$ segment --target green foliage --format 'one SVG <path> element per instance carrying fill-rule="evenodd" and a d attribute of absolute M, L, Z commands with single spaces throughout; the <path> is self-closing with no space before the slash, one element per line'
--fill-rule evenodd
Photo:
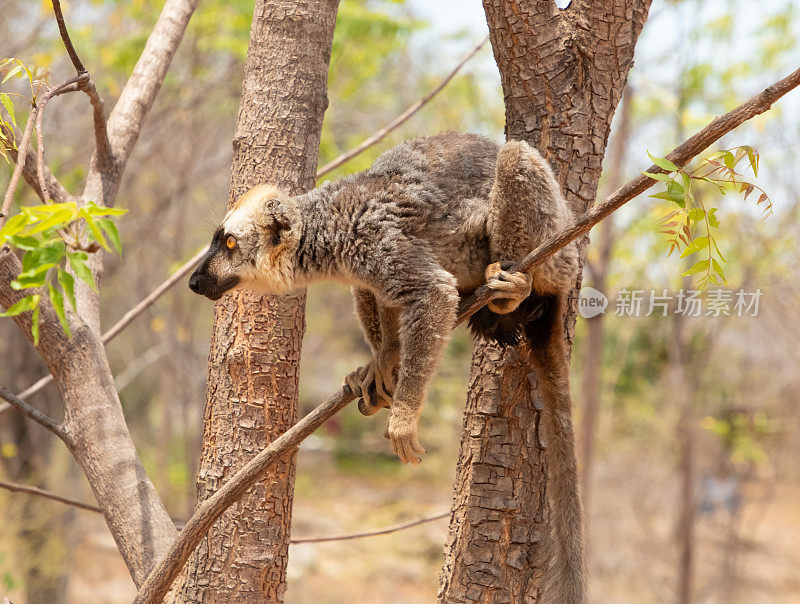
<path fill-rule="evenodd" d="M 719 417 L 706 416 L 702 421 L 703 428 L 718 437 L 732 462 L 736 464 L 751 463 L 757 465 L 767 462 L 767 455 L 762 445 L 764 438 L 777 431 L 774 422 L 770 421 L 764 412 L 748 413 L 734 410 L 730 410 Z"/>
<path fill-rule="evenodd" d="M 703 187 L 710 187 L 723 196 L 731 191 L 743 194 L 745 200 L 754 191 L 760 192 L 756 206 L 761 207 L 765 218 L 772 214 L 772 205 L 765 191 L 745 178 L 737 168 L 745 158 L 756 178 L 758 174 L 759 155 L 753 147 L 741 146 L 728 150 L 717 151 L 701 161 L 695 169 L 682 168 L 665 158 L 648 154 L 651 160 L 667 173 L 642 172 L 647 176 L 664 184 L 665 190 L 649 196 L 678 206 L 661 219 L 661 233 L 668 236 L 669 256 L 677 250 L 682 258 L 702 252 L 705 257 L 697 261 L 683 273 L 684 276 L 699 275 L 698 284 L 701 288 L 710 282 L 719 285 L 727 284 L 722 264 L 727 261 L 720 248 L 716 234 L 720 224 L 716 207 L 707 208 L 700 193 Z"/>
<path fill-rule="evenodd" d="M 107 217 L 123 215 L 127 210 L 101 207 L 92 202 L 79 207 L 73 202 L 22 207 L 19 213 L 11 217 L 0 230 L 0 242 L 24 251 L 22 271 L 10 285 L 16 290 L 45 288 L 66 334 L 70 335 L 65 309 L 65 296 L 72 309 L 76 308 L 73 276 L 66 269 L 68 265 L 74 274 L 95 290 L 94 279 L 86 263 L 90 253 L 102 247 L 110 252 L 109 240 L 117 252 L 121 253 L 119 234 L 115 224 Z M 32 293 L 21 299 L 0 316 L 8 317 L 18 315 L 24 312 L 32 312 L 32 332 L 34 344 L 38 344 L 39 335 L 38 322 L 41 293 Z M 85 228 L 84 238 L 88 241 L 88 245 L 78 245 L 80 228 L 84 224 Z"/>

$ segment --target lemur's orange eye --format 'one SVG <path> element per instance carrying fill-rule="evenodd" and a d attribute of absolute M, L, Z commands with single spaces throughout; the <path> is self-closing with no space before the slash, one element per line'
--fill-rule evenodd
<path fill-rule="evenodd" d="M 229 235 L 226 240 L 226 245 L 229 250 L 233 250 L 237 245 L 237 241 L 234 237 Z"/>

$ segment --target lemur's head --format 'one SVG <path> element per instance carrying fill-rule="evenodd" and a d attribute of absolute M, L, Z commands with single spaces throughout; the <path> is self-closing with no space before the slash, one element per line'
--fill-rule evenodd
<path fill-rule="evenodd" d="M 294 269 L 293 254 L 297 246 L 300 217 L 292 198 L 270 185 L 260 185 L 239 197 L 214 234 L 209 249 L 190 278 L 189 283 L 190 290 L 217 301 L 225 292 L 237 287 L 275 294 L 286 293 L 292 289 Z"/>

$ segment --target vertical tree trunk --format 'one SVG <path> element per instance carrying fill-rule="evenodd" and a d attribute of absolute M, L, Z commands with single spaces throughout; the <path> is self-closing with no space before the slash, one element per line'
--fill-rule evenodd
<path fill-rule="evenodd" d="M 546 563 L 538 547 L 547 534 L 546 473 L 546 435 L 539 432 L 539 408 L 534 371 L 522 348 L 502 350 L 481 341 L 475 346 L 450 528 L 438 598 L 444 602 L 535 602 Z M 534 146 L 549 160 L 570 204 L 578 213 L 586 210 L 594 199 L 611 121 L 632 62 L 634 47 L 649 10 L 649 0 L 573 1 L 568 9 L 560 10 L 552 0 L 483 0 L 504 92 L 507 138 L 522 139 Z M 575 317 L 573 309 L 563 324 L 571 343 Z"/>
<path fill-rule="evenodd" d="M 229 202 L 256 184 L 272 182 L 295 194 L 313 187 L 323 115 L 327 105 L 327 78 L 338 0 L 256 0 L 240 108 L 233 144 L 234 150 Z M 238 292 L 225 297 L 217 304 L 210 359 L 201 464 L 197 481 L 198 499 L 203 501 L 268 443 L 292 425 L 296 416 L 298 365 L 304 322 L 304 291 L 283 297 L 270 297 Z M 238 504 L 226 512 L 188 561 L 182 596 L 188 602 L 210 601 L 279 602 L 283 600 L 291 515 L 295 459 L 293 455 L 277 465 Z"/>

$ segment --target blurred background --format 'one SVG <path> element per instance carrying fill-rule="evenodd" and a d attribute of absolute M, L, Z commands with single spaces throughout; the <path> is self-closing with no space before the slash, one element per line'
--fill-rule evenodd
<path fill-rule="evenodd" d="M 800 102 L 797 92 L 723 139 L 721 148 L 752 144 L 762 155 L 757 183 L 768 192 L 775 214 L 765 218 L 752 200 L 703 190 L 704 201 L 719 209 L 721 250 L 732 298 L 729 315 L 694 317 L 677 311 L 678 294 L 694 288 L 682 259 L 670 257 L 657 223 L 668 210 L 663 202 L 642 196 L 593 232 L 584 281 L 611 300 L 604 316 L 579 320 L 572 360 L 573 391 L 588 522 L 592 602 L 673 602 L 687 573 L 694 573 L 695 602 L 800 602 L 800 370 L 799 196 Z M 108 260 L 103 292 L 104 326 L 109 326 L 205 244 L 226 206 L 233 134 L 252 9 L 250 1 L 201 2 L 127 168 L 118 204 L 131 211 L 119 222 L 124 254 Z M 752 3 L 741 0 L 656 1 L 638 46 L 624 101 L 617 112 L 604 167 L 602 197 L 651 164 L 645 151 L 661 156 L 694 131 L 795 69 L 800 61 L 797 2 Z M 401 467 L 382 436 L 386 415 L 363 418 L 352 405 L 304 443 L 299 454 L 292 536 L 329 535 L 385 526 L 449 510 L 468 377 L 471 339 L 461 328 L 452 340 L 421 421 L 421 440 L 429 452 L 422 467 Z M 428 92 L 487 31 L 480 1 L 342 0 L 334 44 L 320 166 L 364 140 Z M 107 347 L 130 429 L 151 478 L 175 519 L 186 518 L 194 506 L 194 481 L 200 445 L 212 306 L 179 283 Z M 17 603 L 129 602 L 135 589 L 100 515 L 27 495 L 0 491 L 0 591 Z M 291 546 L 287 602 L 433 602 L 448 520 L 442 519 L 401 532 L 359 540 Z M 73 41 L 110 108 L 131 70 L 162 4 L 154 0 L 72 0 L 66 8 Z M 379 153 L 404 139 L 445 130 L 477 131 L 502 141 L 503 95 L 488 44 L 430 104 L 381 143 L 326 177 L 333 178 L 367 167 Z M 369 360 L 346 288 L 326 283 L 309 290 L 301 373 L 301 415 L 338 389 L 343 375 Z M 0 416 L 0 477 L 91 503 L 89 486 L 59 441 L 12 411 Z M 0 0 L 0 54 L 46 70 L 52 83 L 71 73 L 47 2 Z M 93 139 L 84 98 L 67 94 L 51 107 L 45 122 L 48 163 L 68 188 L 82 184 Z M 47 372 L 11 321 L 0 320 L 0 381 L 18 393 Z M 640 313 L 617 313 L 617 301 L 629 290 L 645 292 Z M 760 292 L 758 312 L 738 313 L 733 305 L 736 291 Z M 58 418 L 61 410 L 57 391 L 51 386 L 32 401 Z M 672 299 L 669 308 L 648 313 L 651 292 Z M 11 168 L 0 171 L 0 189 L 5 190 Z"/>

